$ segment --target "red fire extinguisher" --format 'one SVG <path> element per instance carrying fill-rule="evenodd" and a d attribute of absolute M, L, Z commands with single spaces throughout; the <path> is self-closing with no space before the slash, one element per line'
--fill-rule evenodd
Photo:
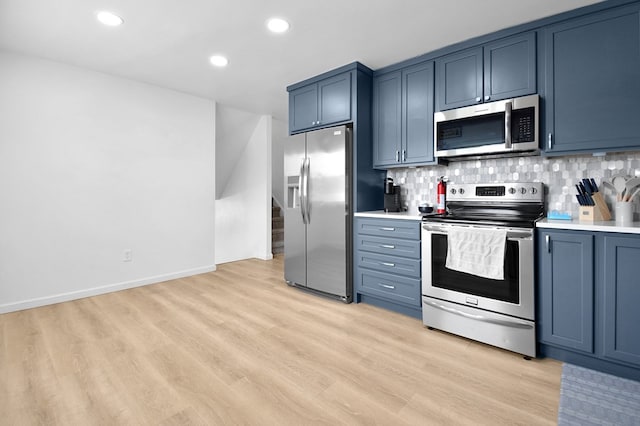
<path fill-rule="evenodd" d="M 437 190 L 437 201 L 436 214 L 444 214 L 446 211 L 445 207 L 446 201 L 446 179 L 443 175 L 438 179 Z"/>

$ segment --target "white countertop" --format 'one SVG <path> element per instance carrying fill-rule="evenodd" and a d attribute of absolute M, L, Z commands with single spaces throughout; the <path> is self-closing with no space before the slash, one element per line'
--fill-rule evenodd
<path fill-rule="evenodd" d="M 634 222 L 628 226 L 617 225 L 614 220 L 609 221 L 581 222 L 575 219 L 571 220 L 560 220 L 548 219 L 544 218 L 536 223 L 536 227 L 539 228 L 564 229 L 569 230 L 596 231 L 606 232 L 627 233 L 640 234 L 640 222 Z"/>
<path fill-rule="evenodd" d="M 421 221 L 423 216 L 419 213 L 411 213 L 406 211 L 402 212 L 386 212 L 382 210 L 377 211 L 359 212 L 354 213 L 354 216 L 359 217 L 379 218 L 390 219 L 397 219 L 416 220 Z"/>

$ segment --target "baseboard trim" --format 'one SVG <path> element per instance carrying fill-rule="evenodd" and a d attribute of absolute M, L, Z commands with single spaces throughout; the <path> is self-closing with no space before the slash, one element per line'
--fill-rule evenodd
<path fill-rule="evenodd" d="M 144 278 L 140 279 L 117 283 L 76 291 L 64 293 L 0 305 L 0 314 L 12 312 L 44 306 L 104 294 L 171 280 L 204 273 L 216 271 L 216 264 L 207 266 Z"/>

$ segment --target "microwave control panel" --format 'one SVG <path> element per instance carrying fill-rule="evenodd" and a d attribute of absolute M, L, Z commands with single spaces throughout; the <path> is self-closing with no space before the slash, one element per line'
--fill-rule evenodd
<path fill-rule="evenodd" d="M 534 140 L 535 135 L 534 131 L 535 127 L 534 108 L 527 108 L 519 110 L 514 110 L 512 114 L 512 141 L 516 143 L 526 142 L 530 142 Z"/>

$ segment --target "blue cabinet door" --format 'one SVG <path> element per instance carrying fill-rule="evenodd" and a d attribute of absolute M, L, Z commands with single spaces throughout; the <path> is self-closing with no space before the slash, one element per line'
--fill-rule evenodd
<path fill-rule="evenodd" d="M 318 83 L 318 98 L 319 106 L 318 125 L 325 125 L 351 120 L 351 73 L 346 73 L 324 80 Z"/>
<path fill-rule="evenodd" d="M 482 47 L 477 47 L 442 57 L 436 61 L 436 79 L 437 85 L 436 102 L 438 110 L 445 110 L 474 104 L 482 102 L 483 98 L 483 52 Z"/>
<path fill-rule="evenodd" d="M 640 147 L 637 120 L 640 115 L 640 29 L 640 16 L 638 4 L 628 7 L 615 9 L 549 27 L 546 31 L 546 103 L 546 134 L 545 152 L 550 153 L 569 153 L 578 151 L 614 151 Z"/>
<path fill-rule="evenodd" d="M 352 72 L 345 72 L 291 91 L 289 95 L 289 130 L 290 134 L 302 131 L 314 129 L 340 123 L 351 121 L 352 79 Z"/>
<path fill-rule="evenodd" d="M 434 164 L 433 134 L 434 80 L 433 61 L 411 66 L 401 70 L 374 77 L 373 112 L 373 125 L 374 167 L 384 168 Z"/>
<path fill-rule="evenodd" d="M 290 131 L 292 132 L 307 129 L 314 127 L 318 116 L 317 85 L 314 84 L 289 92 L 289 113 Z"/>
<path fill-rule="evenodd" d="M 484 45 L 484 101 L 492 101 L 528 95 L 536 93 L 536 32 L 531 32 L 517 36 L 511 37 Z"/>
<path fill-rule="evenodd" d="M 640 366 L 640 310 L 638 306 L 640 302 L 640 270 L 638 264 L 640 260 L 640 237 L 628 237 L 606 236 L 604 240 L 604 301 L 603 305 L 604 333 L 604 357 Z"/>
<path fill-rule="evenodd" d="M 401 159 L 404 165 L 429 164 L 434 164 L 433 127 L 434 99 L 434 82 L 433 61 L 408 67 L 402 71 L 402 148 Z"/>
<path fill-rule="evenodd" d="M 390 166 L 396 166 L 400 164 L 401 142 L 402 135 L 401 130 L 401 82 L 401 72 L 397 71 L 374 78 L 373 85 L 373 166 L 382 168 Z"/>
<path fill-rule="evenodd" d="M 594 352 L 594 298 L 593 237 L 590 233 L 545 231 L 538 231 L 538 243 L 537 247 L 540 270 L 539 279 L 539 323 L 541 342 L 590 353 Z"/>
<path fill-rule="evenodd" d="M 472 48 L 442 57 L 436 61 L 436 104 L 437 110 L 444 110 L 486 102 L 533 94 L 537 91 L 536 81 L 537 77 L 536 54 L 536 32 L 530 32 L 495 41 L 480 47 Z"/>

